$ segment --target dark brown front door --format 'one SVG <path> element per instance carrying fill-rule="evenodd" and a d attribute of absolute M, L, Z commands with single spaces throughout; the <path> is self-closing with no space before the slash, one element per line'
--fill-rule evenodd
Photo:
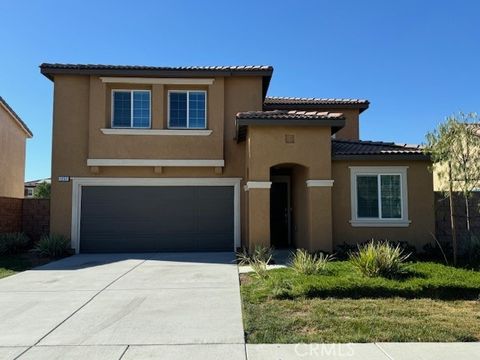
<path fill-rule="evenodd" d="M 273 182 L 271 186 L 270 199 L 270 218 L 271 240 L 271 245 L 276 248 L 289 247 L 289 182 Z"/>

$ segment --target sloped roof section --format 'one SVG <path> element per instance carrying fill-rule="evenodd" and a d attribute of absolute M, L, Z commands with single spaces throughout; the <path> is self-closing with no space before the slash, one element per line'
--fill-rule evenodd
<path fill-rule="evenodd" d="M 71 64 L 49 63 L 42 63 L 40 66 L 41 73 L 49 79 L 53 81 L 55 75 L 65 74 L 76 75 L 115 76 L 161 77 L 195 77 L 218 76 L 262 76 L 262 93 L 264 99 L 268 89 L 273 72 L 273 67 L 266 65 L 248 65 L 226 66 L 180 66 L 176 67 L 160 66 L 115 65 L 95 64 Z"/>
<path fill-rule="evenodd" d="M 355 108 L 362 112 L 368 108 L 370 104 L 368 100 L 360 99 L 332 98 L 322 98 L 290 97 L 273 97 L 267 96 L 264 101 L 264 110 L 285 109 L 313 109 L 334 108 Z"/>
<path fill-rule="evenodd" d="M 4 108 L 12 117 L 18 124 L 27 135 L 28 138 L 32 138 L 33 134 L 26 124 L 16 113 L 2 97 L 0 95 L 0 106 Z"/>
<path fill-rule="evenodd" d="M 48 63 L 44 63 L 40 65 L 41 73 L 52 80 L 55 74 L 100 75 L 112 75 L 125 74 L 141 76 L 152 76 L 156 75 L 161 76 L 202 76 L 217 75 L 221 76 L 242 75 L 250 75 L 271 76 L 273 71 L 273 67 L 265 65 L 218 66 L 181 66 L 177 67 L 159 66 L 116 65 L 92 64 L 70 64 Z"/>
<path fill-rule="evenodd" d="M 359 99 L 349 99 L 327 98 L 321 98 L 289 97 L 273 97 L 267 96 L 265 99 L 265 104 L 292 104 L 296 105 L 301 104 L 318 104 L 322 105 L 335 104 L 343 105 L 350 104 L 369 104 L 369 100 Z"/>
<path fill-rule="evenodd" d="M 401 158 L 409 159 L 428 160 L 429 156 L 425 154 L 422 147 L 418 145 L 400 144 L 389 142 L 355 140 L 354 140 L 332 140 L 332 157 L 337 160 L 346 159 L 403 159 Z"/>
<path fill-rule="evenodd" d="M 241 112 L 237 113 L 237 119 L 277 119 L 294 120 L 299 119 L 303 120 L 308 119 L 313 119 L 317 120 L 324 119 L 344 119 L 343 113 L 335 113 L 314 111 L 284 110 L 275 110 L 273 111 L 253 111 Z"/>
<path fill-rule="evenodd" d="M 247 133 L 247 129 L 249 125 L 272 126 L 327 126 L 331 128 L 332 134 L 342 128 L 345 124 L 345 119 L 342 113 L 335 113 L 314 111 L 286 110 L 275 110 L 273 111 L 254 111 L 240 112 L 236 114 L 236 124 L 237 132 L 236 136 L 237 142 L 245 140 Z"/>

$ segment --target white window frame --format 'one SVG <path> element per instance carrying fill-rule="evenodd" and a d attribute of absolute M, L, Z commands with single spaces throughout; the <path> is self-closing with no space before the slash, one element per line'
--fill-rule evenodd
<path fill-rule="evenodd" d="M 151 129 L 152 111 L 152 101 L 151 90 L 145 89 L 112 89 L 111 94 L 111 128 L 114 129 Z M 117 92 L 130 92 L 131 96 L 131 105 L 130 122 L 130 126 L 114 126 L 114 94 Z M 149 123 L 148 127 L 143 127 L 133 126 L 134 97 L 133 94 L 135 92 L 149 92 Z"/>
<path fill-rule="evenodd" d="M 206 90 L 168 90 L 167 109 L 167 117 L 168 121 L 167 123 L 168 129 L 187 130 L 198 130 L 207 129 L 208 123 L 207 111 L 208 105 L 208 95 Z M 170 125 L 170 93 L 187 93 L 187 127 L 174 127 Z M 201 92 L 205 94 L 205 126 L 202 128 L 190 128 L 190 121 L 189 94 L 192 92 Z"/>
<path fill-rule="evenodd" d="M 362 166 L 358 167 L 350 167 L 351 201 L 351 217 L 350 224 L 355 227 L 408 227 L 411 222 L 408 218 L 408 205 L 407 166 L 381 167 Z M 358 218 L 357 176 L 373 176 L 377 175 L 378 183 L 378 196 L 379 218 Z M 401 218 L 382 218 L 381 201 L 381 175 L 395 175 L 400 176 L 400 184 Z"/>

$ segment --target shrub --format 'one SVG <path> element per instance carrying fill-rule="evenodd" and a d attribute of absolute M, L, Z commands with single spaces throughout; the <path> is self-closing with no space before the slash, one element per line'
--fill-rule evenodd
<path fill-rule="evenodd" d="M 240 252 L 236 252 L 238 264 L 242 266 L 245 265 L 253 265 L 251 264 L 258 261 L 263 262 L 270 263 L 272 259 L 272 254 L 273 250 L 271 247 L 267 247 L 259 245 L 256 245 L 253 250 L 249 252 L 245 247 Z"/>
<path fill-rule="evenodd" d="M 305 250 L 301 249 L 297 249 L 292 258 L 290 265 L 294 271 L 300 274 L 310 275 L 325 272 L 327 265 L 334 257 L 331 255 L 327 255 L 323 253 L 315 254 L 310 254 Z"/>
<path fill-rule="evenodd" d="M 370 277 L 374 277 L 379 276 L 389 278 L 395 278 L 406 273 L 406 266 L 405 261 L 409 258 L 410 254 L 405 254 L 404 250 L 398 245 L 393 245 L 387 242 L 376 242 L 373 240 L 367 244 L 362 246 L 358 246 L 358 251 L 350 254 L 350 261 L 354 267 L 364 275 Z"/>
<path fill-rule="evenodd" d="M 336 259 L 341 260 L 345 260 L 349 259 L 350 254 L 358 250 L 358 245 L 363 246 L 368 244 L 372 241 L 370 240 L 364 241 L 359 244 L 352 244 L 344 242 L 343 244 L 337 245 L 335 251 L 335 255 Z M 387 242 L 392 245 L 397 245 L 405 252 L 411 254 L 410 259 L 417 257 L 416 251 L 416 247 L 412 245 L 405 241 L 398 241 L 378 240 L 379 243 Z"/>
<path fill-rule="evenodd" d="M 30 242 L 29 238 L 23 233 L 4 233 L 0 235 L 0 255 L 7 255 L 16 254 L 26 249 Z"/>
<path fill-rule="evenodd" d="M 70 247 L 70 240 L 64 236 L 60 235 L 51 234 L 49 235 L 44 235 L 38 242 L 35 247 L 35 250 L 38 251 L 41 256 L 50 257 L 54 258 L 59 257 L 66 255 L 69 251 Z"/>
<path fill-rule="evenodd" d="M 258 278 L 263 280 L 268 278 L 269 276 L 267 267 L 269 262 L 271 261 L 271 257 L 270 257 L 265 260 L 260 259 L 256 259 L 250 262 L 249 264 L 255 274 Z"/>
<path fill-rule="evenodd" d="M 282 278 L 274 278 L 272 282 L 271 289 L 271 293 L 273 297 L 273 298 L 280 299 L 289 299 L 293 298 L 292 293 L 294 287 L 292 282 L 288 279 Z"/>

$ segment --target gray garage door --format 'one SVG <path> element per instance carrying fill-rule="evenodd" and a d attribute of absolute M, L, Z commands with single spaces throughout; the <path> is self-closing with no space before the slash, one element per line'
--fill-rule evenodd
<path fill-rule="evenodd" d="M 154 187 L 146 186 L 88 186 L 82 188 L 80 235 L 80 252 L 142 252 L 165 251 L 232 251 L 234 246 L 234 201 L 233 187 L 209 186 Z"/>

